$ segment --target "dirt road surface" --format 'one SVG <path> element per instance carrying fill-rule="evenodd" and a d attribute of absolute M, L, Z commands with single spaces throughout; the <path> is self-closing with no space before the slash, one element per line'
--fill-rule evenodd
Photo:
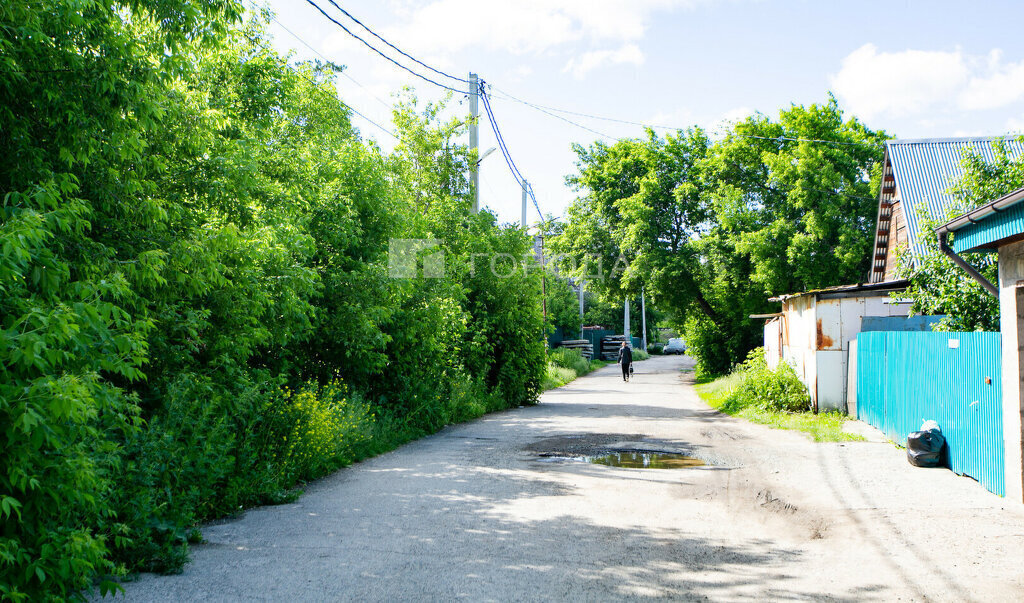
<path fill-rule="evenodd" d="M 130 601 L 237 600 L 497 600 L 602 600 L 662 598 L 690 600 L 1017 601 L 1024 599 L 1024 508 L 989 493 L 972 480 L 941 470 L 912 468 L 901 450 L 877 437 L 867 442 L 817 444 L 800 433 L 774 430 L 717 414 L 699 401 L 682 368 L 692 363 L 681 357 L 656 357 L 636 364 L 635 379 L 626 385 L 614 365 L 543 395 L 540 405 L 498 413 L 439 433 L 341 471 L 310 486 L 296 503 L 250 510 L 239 518 L 204 527 L 205 544 L 194 547 L 193 559 L 180 576 L 145 575 L 125 586 Z M 707 461 L 707 466 L 675 470 L 615 468 L 584 462 L 579 455 L 630 449 L 686 453 Z"/>

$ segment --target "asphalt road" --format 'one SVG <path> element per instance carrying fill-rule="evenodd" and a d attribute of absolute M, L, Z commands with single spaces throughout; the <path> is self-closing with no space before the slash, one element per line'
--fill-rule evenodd
<path fill-rule="evenodd" d="M 705 600 L 939 600 L 1017 601 L 1024 599 L 1024 508 L 990 494 L 973 481 L 944 471 L 912 468 L 900 450 L 876 436 L 865 442 L 818 445 L 799 433 L 773 430 L 717 414 L 701 403 L 680 369 L 691 364 L 685 357 L 657 357 L 636 364 L 634 381 L 625 384 L 614 365 L 542 396 L 540 405 L 498 413 L 439 433 L 341 471 L 314 484 L 293 504 L 254 509 L 235 519 L 208 525 L 183 574 L 171 576 L 144 575 L 125 585 L 128 601 L 241 600 L 313 601 L 334 600 L 593 600 L 661 598 Z M 588 463 L 581 458 L 609 450 L 648 450 L 685 453 L 708 462 L 706 466 L 674 470 L 617 468 Z"/>

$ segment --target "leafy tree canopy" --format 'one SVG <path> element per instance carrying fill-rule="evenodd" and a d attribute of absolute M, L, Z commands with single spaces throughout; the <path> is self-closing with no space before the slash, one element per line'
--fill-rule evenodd
<path fill-rule="evenodd" d="M 760 340 L 760 324 L 748 318 L 749 314 L 770 311 L 769 296 L 863 280 L 869 266 L 868 255 L 876 206 L 877 174 L 885 134 L 871 131 L 855 119 L 845 119 L 834 97 L 822 105 L 794 106 L 780 112 L 777 121 L 758 114 L 734 125 L 721 141 L 713 141 L 699 127 L 661 137 L 650 131 L 642 138 L 576 148 L 578 173 L 567 179 L 581 194 L 568 211 L 569 221 L 554 246 L 573 260 L 577 272 L 604 273 L 600 286 L 610 296 L 637 295 L 642 287 L 685 335 L 707 371 L 723 371 L 742 359 Z"/>

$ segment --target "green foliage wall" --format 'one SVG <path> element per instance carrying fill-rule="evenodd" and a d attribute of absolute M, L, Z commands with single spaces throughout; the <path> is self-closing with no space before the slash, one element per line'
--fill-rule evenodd
<path fill-rule="evenodd" d="M 535 402 L 545 368 L 539 275 L 526 269 L 500 275 L 471 267 L 474 254 L 527 255 L 531 243 L 518 229 L 502 227 L 488 213 L 470 214 L 464 173 L 470 156 L 458 142 L 465 125 L 440 120 L 442 104 L 419 109 L 412 97 L 395 109 L 402 142 L 389 157 L 360 139 L 335 95 L 332 65 L 292 65 L 269 49 L 260 23 L 240 23 L 240 6 L 226 0 L 146 0 L 118 3 L 12 0 L 0 9 L 0 157 L 0 357 L 0 599 L 62 599 L 135 569 L 174 571 L 184 562 L 198 522 L 250 505 L 287 499 L 289 489 L 379 449 L 487 411 Z M 450 266 L 445 278 L 389 279 L 387 252 L 391 238 L 438 238 Z"/>

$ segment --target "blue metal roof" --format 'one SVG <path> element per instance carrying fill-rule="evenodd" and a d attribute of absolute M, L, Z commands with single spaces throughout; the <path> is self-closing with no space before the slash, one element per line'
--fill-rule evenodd
<path fill-rule="evenodd" d="M 956 253 L 983 248 L 994 248 L 1006 240 L 1018 240 L 1024 231 L 1024 188 L 1020 188 L 956 218 L 955 218 L 938 230 L 956 233 L 951 247 Z"/>
<path fill-rule="evenodd" d="M 965 151 L 970 150 L 989 162 L 995 162 L 993 144 L 999 137 L 983 138 L 959 138 L 904 140 L 891 140 L 886 143 L 906 223 L 909 247 L 916 258 L 923 252 L 920 235 L 922 227 L 920 212 L 925 211 L 931 219 L 942 219 L 954 200 L 946 191 L 963 173 L 961 162 Z M 1004 143 L 1011 159 L 1024 153 L 1024 143 L 1014 138 L 1004 138 Z"/>

